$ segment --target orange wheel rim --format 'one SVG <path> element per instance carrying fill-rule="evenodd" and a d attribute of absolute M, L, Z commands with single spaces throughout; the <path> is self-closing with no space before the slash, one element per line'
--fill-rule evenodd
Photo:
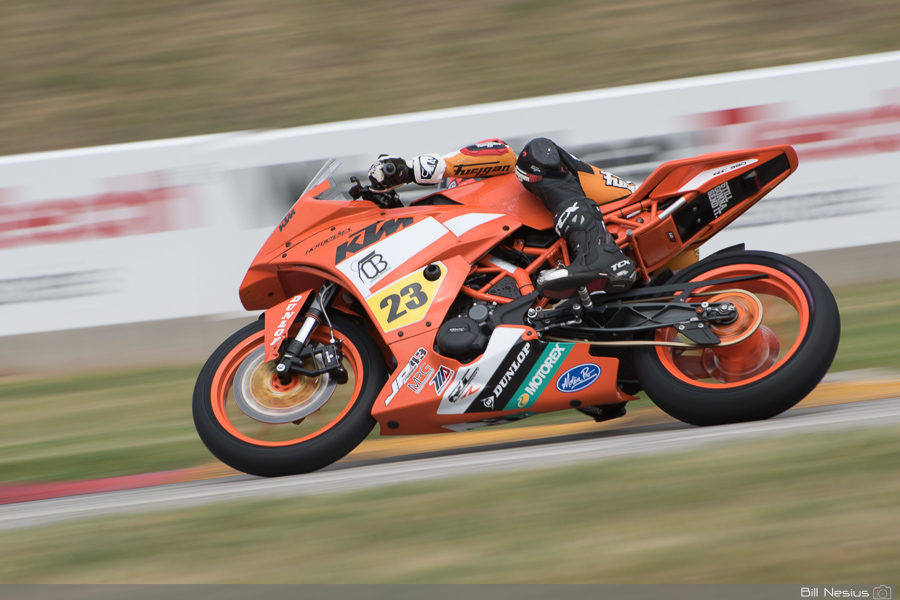
<path fill-rule="evenodd" d="M 362 360 L 358 349 L 348 340 L 343 340 L 342 347 L 344 367 L 350 376 L 350 381 L 346 384 L 337 386 L 333 395 L 318 412 L 294 423 L 278 424 L 262 423 L 251 419 L 242 413 L 234 400 L 232 389 L 236 373 L 243 362 L 264 343 L 264 331 L 259 331 L 246 338 L 233 348 L 219 365 L 212 382 L 210 391 L 213 412 L 218 423 L 235 438 L 254 445 L 273 447 L 292 445 L 318 437 L 339 423 L 356 403 L 362 387 L 363 373 Z M 292 383 L 300 383 L 304 376 L 295 373 L 290 384 L 284 385 L 275 377 L 277 384 L 266 375 L 267 383 L 274 389 L 290 393 Z M 318 332 L 312 337 L 315 341 L 327 343 L 326 336 Z M 272 404 L 276 404 L 281 400 L 275 399 Z"/>
<path fill-rule="evenodd" d="M 747 334 L 749 328 L 762 316 L 762 323 L 757 331 L 742 341 L 730 347 L 689 349 L 658 347 L 656 351 L 662 365 L 675 377 L 696 387 L 719 389 L 742 386 L 764 378 L 776 371 L 796 353 L 805 338 L 811 315 L 811 309 L 805 293 L 794 279 L 782 272 L 765 266 L 748 264 L 726 266 L 706 272 L 691 280 L 695 283 L 719 278 L 763 275 L 767 277 L 739 283 L 741 290 L 725 290 L 735 285 L 698 287 L 689 302 L 730 302 L 735 305 L 737 316 L 731 323 L 711 324 L 710 328 L 725 344 Z M 655 341 L 674 341 L 678 335 L 670 328 L 656 332 Z M 733 367 L 731 374 L 709 368 L 713 358 Z M 760 299 L 763 307 L 761 316 L 756 300 L 751 301 L 751 294 Z M 761 355 L 772 348 L 776 348 L 777 356 Z M 749 374 L 740 375 L 743 370 Z"/>

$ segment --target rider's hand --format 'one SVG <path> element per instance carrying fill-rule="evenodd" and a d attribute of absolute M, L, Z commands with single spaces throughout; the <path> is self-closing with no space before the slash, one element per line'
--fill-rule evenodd
<path fill-rule="evenodd" d="M 413 181 L 411 166 L 404 159 L 394 156 L 380 155 L 378 159 L 369 169 L 368 174 L 372 189 L 378 191 L 385 191 L 393 189 Z"/>

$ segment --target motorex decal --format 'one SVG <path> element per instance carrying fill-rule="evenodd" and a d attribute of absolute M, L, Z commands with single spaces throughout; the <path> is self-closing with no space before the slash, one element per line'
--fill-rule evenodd
<path fill-rule="evenodd" d="M 534 367 L 524 381 L 506 404 L 503 410 L 511 410 L 527 408 L 532 406 L 543 391 L 552 380 L 556 372 L 574 345 L 575 344 L 554 343 L 547 346 Z"/>

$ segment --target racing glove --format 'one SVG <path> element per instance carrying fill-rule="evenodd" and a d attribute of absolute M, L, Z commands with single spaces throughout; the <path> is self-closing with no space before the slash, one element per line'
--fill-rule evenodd
<path fill-rule="evenodd" d="M 372 189 L 379 191 L 385 191 L 393 189 L 405 184 L 414 182 L 421 185 L 431 185 L 439 183 L 443 177 L 446 166 L 442 157 L 435 154 L 421 155 L 409 160 L 382 154 L 370 168 L 368 174 Z"/>
<path fill-rule="evenodd" d="M 369 167 L 368 176 L 371 184 L 371 188 L 377 191 L 385 191 L 394 189 L 402 185 L 412 182 L 411 171 L 411 161 L 408 162 L 399 157 L 382 154 L 378 158 L 376 162 Z"/>

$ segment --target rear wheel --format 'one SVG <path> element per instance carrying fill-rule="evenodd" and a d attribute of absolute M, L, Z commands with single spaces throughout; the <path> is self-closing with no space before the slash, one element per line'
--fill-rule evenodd
<path fill-rule="evenodd" d="M 332 319 L 336 340 L 342 340 L 343 364 L 349 376 L 347 384 L 338 385 L 329 374 L 312 377 L 297 374 L 285 385 L 275 374 L 274 361 L 264 362 L 264 325 L 261 319 L 235 333 L 216 350 L 201 371 L 194 390 L 193 407 L 195 426 L 203 442 L 216 457 L 235 469 L 260 476 L 279 476 L 313 471 L 339 460 L 357 446 L 371 431 L 375 424 L 371 409 L 387 378 L 386 366 L 376 344 L 360 327 L 346 317 L 335 315 Z M 327 344 L 331 334 L 327 327 L 319 327 L 309 343 Z"/>
<path fill-rule="evenodd" d="M 640 348 L 635 354 L 635 369 L 645 391 L 660 408 L 677 419 L 696 425 L 709 425 L 767 419 L 786 410 L 804 398 L 821 380 L 829 368 L 837 350 L 840 334 L 840 319 L 837 305 L 829 288 L 815 272 L 796 260 L 772 253 L 736 251 L 712 256 L 682 271 L 669 283 L 692 282 L 743 276 L 761 276 L 757 279 L 732 284 L 698 287 L 688 302 L 727 302 L 734 305 L 737 315 L 730 324 L 713 324 L 710 328 L 722 342 L 722 346 L 690 349 L 661 346 Z M 655 340 L 662 342 L 687 342 L 672 327 L 655 331 Z"/>

